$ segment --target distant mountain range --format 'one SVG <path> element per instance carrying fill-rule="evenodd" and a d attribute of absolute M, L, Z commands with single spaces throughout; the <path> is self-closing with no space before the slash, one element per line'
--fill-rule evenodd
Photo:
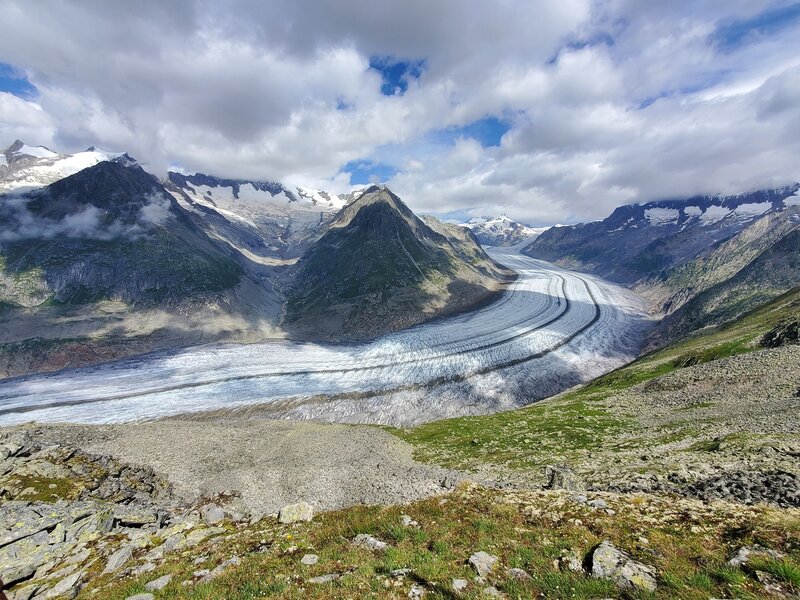
<path fill-rule="evenodd" d="M 800 189 L 799 185 L 732 196 L 700 196 L 682 200 L 661 201 L 619 207 L 604 221 L 549 229 L 523 250 L 526 254 L 571 268 L 586 271 L 628 285 L 651 301 L 654 313 L 665 316 L 651 338 L 651 345 L 655 346 L 689 333 L 701 327 L 725 322 L 783 293 L 800 282 Z"/>
<path fill-rule="evenodd" d="M 468 230 L 417 217 L 388 189 L 374 187 L 339 196 L 303 188 L 287 189 L 277 183 L 221 179 L 201 174 L 170 173 L 166 181 L 158 181 L 127 154 L 102 152 L 93 148 L 70 156 L 17 142 L 4 151 L 0 174 L 0 264 L 0 376 L 86 364 L 161 348 L 214 341 L 249 341 L 288 336 L 328 340 L 365 339 L 474 305 L 498 290 L 512 275 L 494 264 Z"/>
<path fill-rule="evenodd" d="M 509 218 L 504 213 L 497 217 L 474 217 L 461 226 L 470 229 L 481 244 L 485 246 L 513 246 L 526 241 L 530 241 L 548 228 L 533 228 L 522 224 Z"/>

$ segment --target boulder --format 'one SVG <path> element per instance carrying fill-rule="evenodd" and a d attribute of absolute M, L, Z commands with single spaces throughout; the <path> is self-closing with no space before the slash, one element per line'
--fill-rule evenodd
<path fill-rule="evenodd" d="M 309 566 L 314 565 L 319 561 L 319 557 L 314 554 L 307 554 L 302 557 L 300 562 L 305 565 Z"/>
<path fill-rule="evenodd" d="M 111 555 L 102 574 L 113 573 L 120 569 L 131 557 L 134 549 L 130 546 L 124 546 Z"/>
<path fill-rule="evenodd" d="M 593 550 L 590 557 L 591 575 L 596 578 L 609 579 L 622 589 L 634 589 L 652 592 L 657 586 L 654 569 L 642 563 L 635 561 L 624 552 L 618 549 L 610 541 L 604 541 Z"/>
<path fill-rule="evenodd" d="M 475 570 L 480 577 L 486 577 L 493 569 L 499 560 L 498 557 L 489 554 L 483 551 L 475 553 L 469 557 L 468 562 Z"/>
<path fill-rule="evenodd" d="M 47 599 L 63 597 L 74 598 L 78 593 L 80 589 L 83 572 L 80 571 L 65 578 L 60 581 L 43 596 Z"/>
<path fill-rule="evenodd" d="M 168 574 L 149 582 L 144 586 L 146 591 L 159 591 L 168 585 L 172 578 L 172 575 Z"/>
<path fill-rule="evenodd" d="M 303 521 L 312 521 L 314 512 L 312 505 L 305 502 L 301 502 L 299 503 L 285 506 L 279 510 L 279 519 L 280 523 L 288 524 Z"/>
<path fill-rule="evenodd" d="M 548 465 L 545 470 L 545 474 L 547 478 L 546 489 L 557 490 L 563 490 L 580 492 L 585 490 L 585 486 L 581 480 L 570 468 L 565 465 Z"/>
<path fill-rule="evenodd" d="M 453 579 L 451 583 L 451 588 L 454 592 L 458 593 L 463 592 L 467 588 L 469 584 L 468 580 L 464 579 Z"/>
<path fill-rule="evenodd" d="M 520 568 L 509 568 L 508 573 L 509 577 L 521 581 L 530 580 L 531 576 L 524 570 Z"/>
<path fill-rule="evenodd" d="M 745 567 L 751 558 L 763 558 L 779 560 L 785 557 L 785 555 L 774 550 L 758 545 L 740 547 L 734 555 L 728 562 L 729 565 L 735 567 Z"/>
<path fill-rule="evenodd" d="M 201 516 L 203 520 L 207 525 L 212 526 L 217 524 L 223 521 L 225 517 L 225 513 L 222 508 L 214 504 L 210 504 L 203 506 L 200 510 Z"/>

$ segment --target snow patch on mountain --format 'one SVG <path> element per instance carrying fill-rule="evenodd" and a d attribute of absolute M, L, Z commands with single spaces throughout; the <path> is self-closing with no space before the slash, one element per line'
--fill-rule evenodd
<path fill-rule="evenodd" d="M 764 214 L 772 208 L 772 204 L 768 202 L 764 202 L 760 203 L 749 203 L 741 204 L 733 211 L 739 216 L 747 218 L 752 218 L 752 217 Z"/>
<path fill-rule="evenodd" d="M 730 209 L 716 205 L 709 205 L 700 218 L 703 226 L 707 226 L 716 223 L 726 217 L 732 212 Z"/>
<path fill-rule="evenodd" d="M 687 206 L 683 208 L 684 213 L 689 217 L 698 217 L 703 214 L 703 210 L 697 206 Z"/>
<path fill-rule="evenodd" d="M 38 146 L 34 147 L 24 144 L 16 150 L 12 154 L 27 156 L 30 156 L 36 158 L 54 158 L 58 157 L 58 153 L 56 153 L 43 146 Z"/>
<path fill-rule="evenodd" d="M 93 147 L 74 154 L 60 154 L 41 146 L 29 146 L 19 140 L 0 153 L 0 193 L 14 191 L 24 191 L 43 187 L 101 162 L 125 157 L 124 153 L 103 151 Z M 126 160 L 133 162 L 128 156 Z"/>
<path fill-rule="evenodd" d="M 680 216 L 680 211 L 676 209 L 656 207 L 645 209 L 644 214 L 650 225 L 657 226 L 661 226 L 669 224 L 677 223 Z"/>

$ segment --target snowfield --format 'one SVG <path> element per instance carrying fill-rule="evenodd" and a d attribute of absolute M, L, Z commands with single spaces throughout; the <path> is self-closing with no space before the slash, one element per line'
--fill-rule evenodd
<path fill-rule="evenodd" d="M 641 299 L 630 291 L 588 275 L 574 273 L 519 254 L 517 248 L 492 248 L 492 256 L 521 275 L 499 299 L 482 309 L 450 318 L 436 320 L 368 343 L 335 345 L 279 341 L 249 345 L 198 347 L 175 352 L 154 354 L 104 365 L 0 382 L 0 425 L 32 421 L 96 423 L 125 422 L 212 411 L 215 418 L 235 415 L 407 425 L 445 417 L 492 412 L 528 404 L 624 364 L 636 356 L 648 322 Z"/>

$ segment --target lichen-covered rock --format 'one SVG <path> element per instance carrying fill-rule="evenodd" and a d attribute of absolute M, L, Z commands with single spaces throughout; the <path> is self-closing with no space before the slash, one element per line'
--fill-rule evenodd
<path fill-rule="evenodd" d="M 202 507 L 200 512 L 203 520 L 207 525 L 212 526 L 217 524 L 223 521 L 225 517 L 225 513 L 222 508 L 214 504 L 210 504 Z"/>
<path fill-rule="evenodd" d="M 388 544 L 369 534 L 358 534 L 353 540 L 353 545 L 367 549 L 382 552 L 386 551 L 388 547 Z"/>
<path fill-rule="evenodd" d="M 480 577 L 486 577 L 493 569 L 499 560 L 498 557 L 494 556 L 483 551 L 475 553 L 469 557 L 468 562 L 475 570 Z"/>
<path fill-rule="evenodd" d="M 113 573 L 120 569 L 132 556 L 133 550 L 131 546 L 124 546 L 111 555 L 102 574 Z"/>
<path fill-rule="evenodd" d="M 570 468 L 565 465 L 548 465 L 545 470 L 547 480 L 546 489 L 574 491 L 579 492 L 585 490 L 585 485 L 578 476 Z"/>
<path fill-rule="evenodd" d="M 172 578 L 172 574 L 168 574 L 149 582 L 144 586 L 146 591 L 159 591 L 168 585 Z"/>
<path fill-rule="evenodd" d="M 729 566 L 740 567 L 746 566 L 750 559 L 755 558 L 763 558 L 779 560 L 785 557 L 785 555 L 777 551 L 758 545 L 740 547 L 732 558 L 728 562 Z"/>
<path fill-rule="evenodd" d="M 284 506 L 279 513 L 279 522 L 286 524 L 302 521 L 312 521 L 314 513 L 313 506 L 305 502 L 300 502 L 300 503 Z"/>
<path fill-rule="evenodd" d="M 618 549 L 610 541 L 604 541 L 593 550 L 591 557 L 591 573 L 593 577 L 612 580 L 619 588 L 638 589 L 648 591 L 654 591 L 657 586 L 654 569 L 644 564 L 634 560 L 624 552 Z"/>

